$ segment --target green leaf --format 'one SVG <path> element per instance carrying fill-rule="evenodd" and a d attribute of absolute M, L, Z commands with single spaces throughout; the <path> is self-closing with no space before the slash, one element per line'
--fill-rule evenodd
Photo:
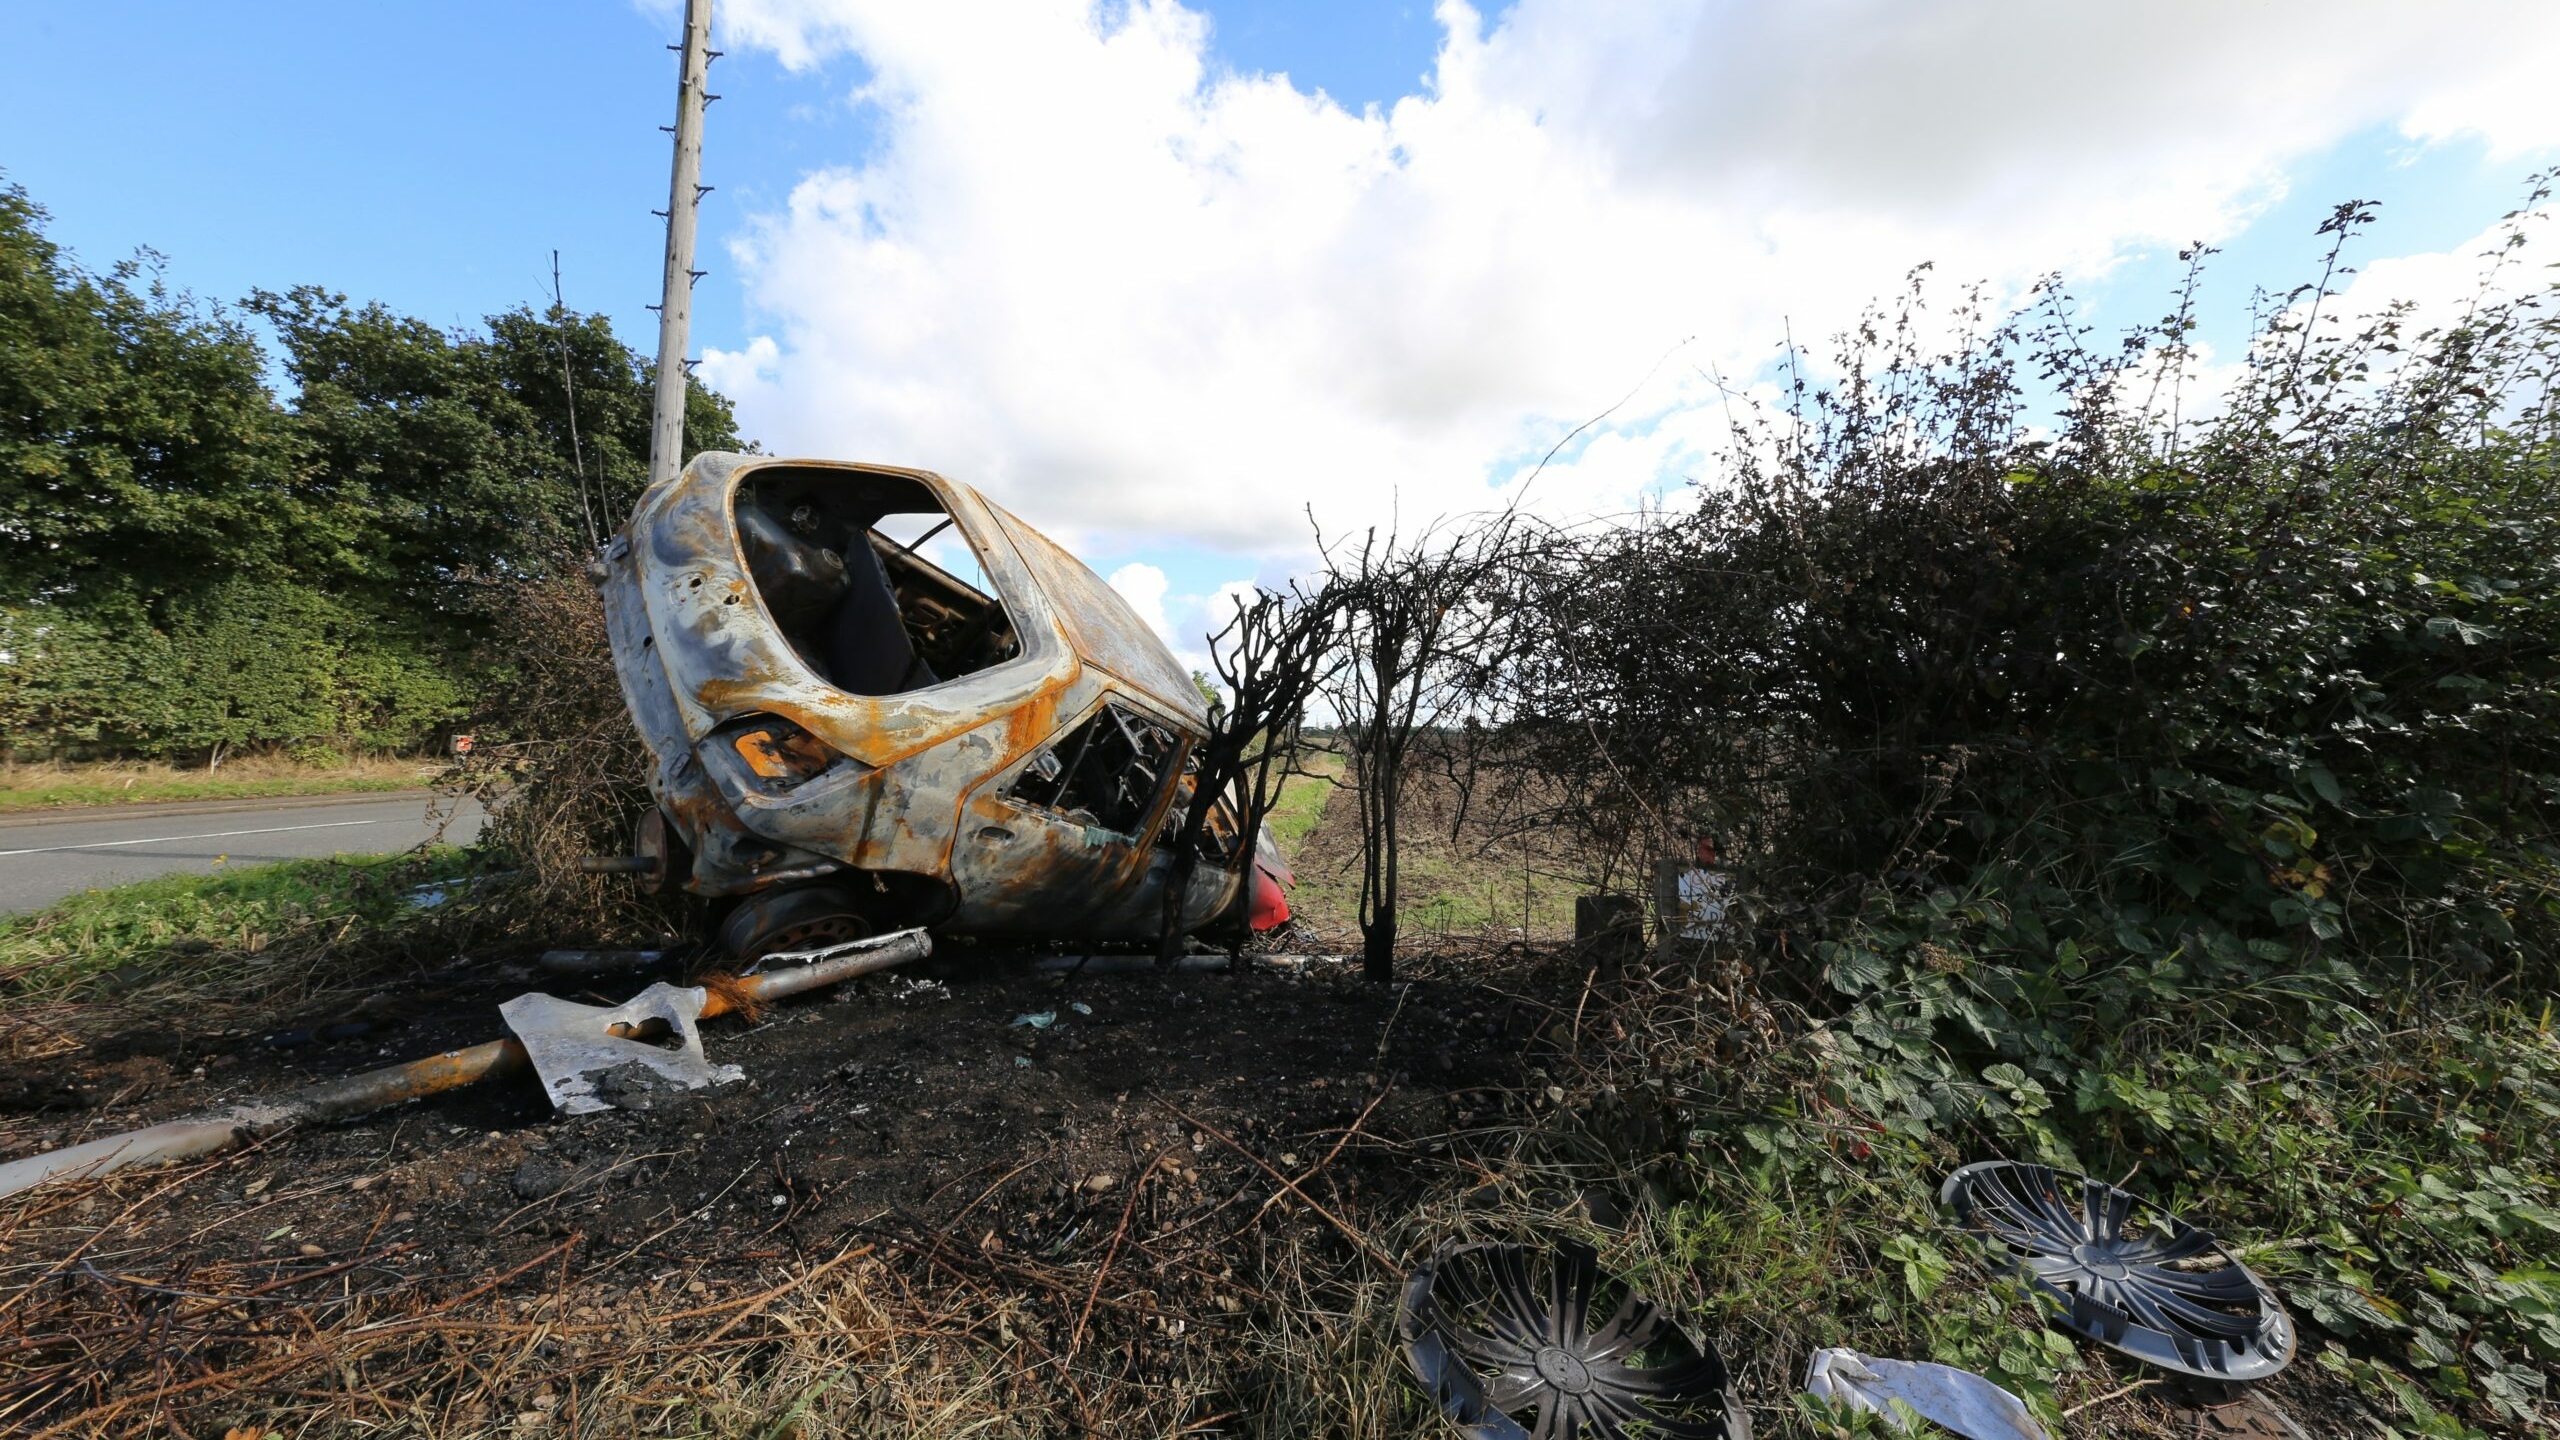
<path fill-rule="evenodd" d="M 2333 773 L 2327 767 L 2314 765 L 2306 770 L 2305 776 L 2314 791 L 2322 799 L 2333 806 L 2343 804 L 2343 790 Z"/>
<path fill-rule="evenodd" d="M 1925 1240 L 1907 1234 L 1891 1237 L 1881 1248 L 1886 1258 L 1900 1263 L 1907 1292 L 1915 1301 L 1926 1301 L 1939 1289 L 1948 1274 L 1950 1263 L 1944 1254 Z"/>

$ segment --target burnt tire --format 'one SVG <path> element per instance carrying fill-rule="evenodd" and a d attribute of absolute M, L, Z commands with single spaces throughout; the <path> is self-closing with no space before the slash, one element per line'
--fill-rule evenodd
<path fill-rule="evenodd" d="M 721 951 L 735 964 L 746 966 L 773 954 L 819 948 L 873 936 L 880 929 L 857 906 L 851 893 L 839 886 L 820 884 L 759 893 L 743 899 L 722 923 L 718 938 Z"/>

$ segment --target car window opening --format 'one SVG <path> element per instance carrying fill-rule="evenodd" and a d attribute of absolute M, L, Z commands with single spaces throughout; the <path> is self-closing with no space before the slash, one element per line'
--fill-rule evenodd
<path fill-rule="evenodd" d="M 776 626 L 809 668 L 841 691 L 866 696 L 898 695 L 986 669 L 1019 654 L 1018 635 L 1001 602 L 925 556 L 926 542 L 940 538 L 944 553 L 968 557 L 967 569 L 979 571 L 974 550 L 930 487 L 906 477 L 782 468 L 758 472 L 741 485 L 735 500 L 736 528 L 751 578 Z M 916 533 L 908 542 L 891 538 L 891 529 Z"/>
<path fill-rule="evenodd" d="M 1171 730 L 1115 704 L 1108 705 L 1049 747 L 1036 754 L 1003 794 L 1016 803 L 1055 811 L 1074 821 L 1128 835 L 1136 835 L 1162 788 L 1177 741 Z"/>

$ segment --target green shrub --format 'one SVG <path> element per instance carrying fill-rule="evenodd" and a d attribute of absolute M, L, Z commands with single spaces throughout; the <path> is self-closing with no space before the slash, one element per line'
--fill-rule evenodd
<path fill-rule="evenodd" d="M 1653 997 L 1605 1082 L 1650 1121 L 1616 1133 L 1629 1154 L 1659 1132 L 1694 1161 L 1654 1173 L 1680 1207 L 1665 1240 L 1688 1263 L 1718 1271 L 1737 1216 L 1769 1211 L 1758 1234 L 1812 1225 L 1837 1264 L 1759 1269 L 1797 1275 L 1806 1335 L 1861 1324 L 2049 1398 L 2061 1355 L 2000 1340 L 2016 1310 L 1969 1260 L 1894 1237 L 1928 1232 L 1935 1178 L 1962 1160 L 2006 1154 L 2121 1178 L 2247 1242 L 2310 1323 L 2305 1349 L 2413 1434 L 2525 1433 L 2547 1424 L 2560 1349 L 2560 1050 L 2549 1026 L 2560 961 L 2560 436 L 2550 394 L 2560 328 L 2530 276 L 2508 276 L 2452 321 L 2425 329 L 2407 311 L 2348 319 L 2320 286 L 2275 309 L 2226 395 L 2186 416 L 2171 398 L 2193 382 L 2191 283 L 2171 321 L 2116 346 L 2092 344 L 2058 291 L 2007 321 L 1930 316 L 1917 297 L 1852 334 L 1821 382 L 1800 362 L 1785 411 L 1738 426 L 1729 475 L 1687 515 L 1605 534 L 1533 594 L 1542 640 L 1519 666 L 1513 751 L 1604 847 L 1625 834 L 1659 854 L 1697 830 L 1729 836 L 1751 899 L 1736 998 Z M 2343 245 L 2366 212 L 2348 205 L 2324 228 Z"/>
<path fill-rule="evenodd" d="M 416 745 L 466 709 L 452 656 L 439 643 L 361 614 L 319 591 L 279 581 L 235 580 L 152 607 L 124 594 L 79 603 L 0 607 L 0 723 L 11 735 L 66 741 L 146 756 L 199 755 L 256 746 L 393 749 Z"/>
<path fill-rule="evenodd" d="M 0 723 L 8 750 L 214 757 L 242 745 L 410 746 L 462 711 L 479 675 L 496 663 L 472 625 L 488 577 L 518 578 L 594 542 L 627 514 L 645 479 L 654 370 L 599 317 L 520 309 L 489 317 L 484 332 L 452 332 L 312 286 L 252 294 L 241 308 L 269 325 L 294 392 L 289 406 L 267 387 L 268 358 L 241 314 L 166 287 L 151 255 L 92 272 L 46 237 L 47 214 L 18 187 L 0 182 Z M 687 394 L 684 452 L 741 447 L 727 400 L 697 384 Z"/>

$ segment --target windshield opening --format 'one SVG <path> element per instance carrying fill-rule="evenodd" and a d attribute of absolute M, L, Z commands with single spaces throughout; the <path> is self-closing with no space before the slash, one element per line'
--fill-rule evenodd
<path fill-rule="evenodd" d="M 733 508 L 741 549 L 766 610 L 807 667 L 840 690 L 868 697 L 906 693 L 987 669 L 1019 654 L 1019 639 L 970 542 L 929 487 L 911 478 L 836 471 L 780 468 L 755 472 L 739 485 Z"/>

